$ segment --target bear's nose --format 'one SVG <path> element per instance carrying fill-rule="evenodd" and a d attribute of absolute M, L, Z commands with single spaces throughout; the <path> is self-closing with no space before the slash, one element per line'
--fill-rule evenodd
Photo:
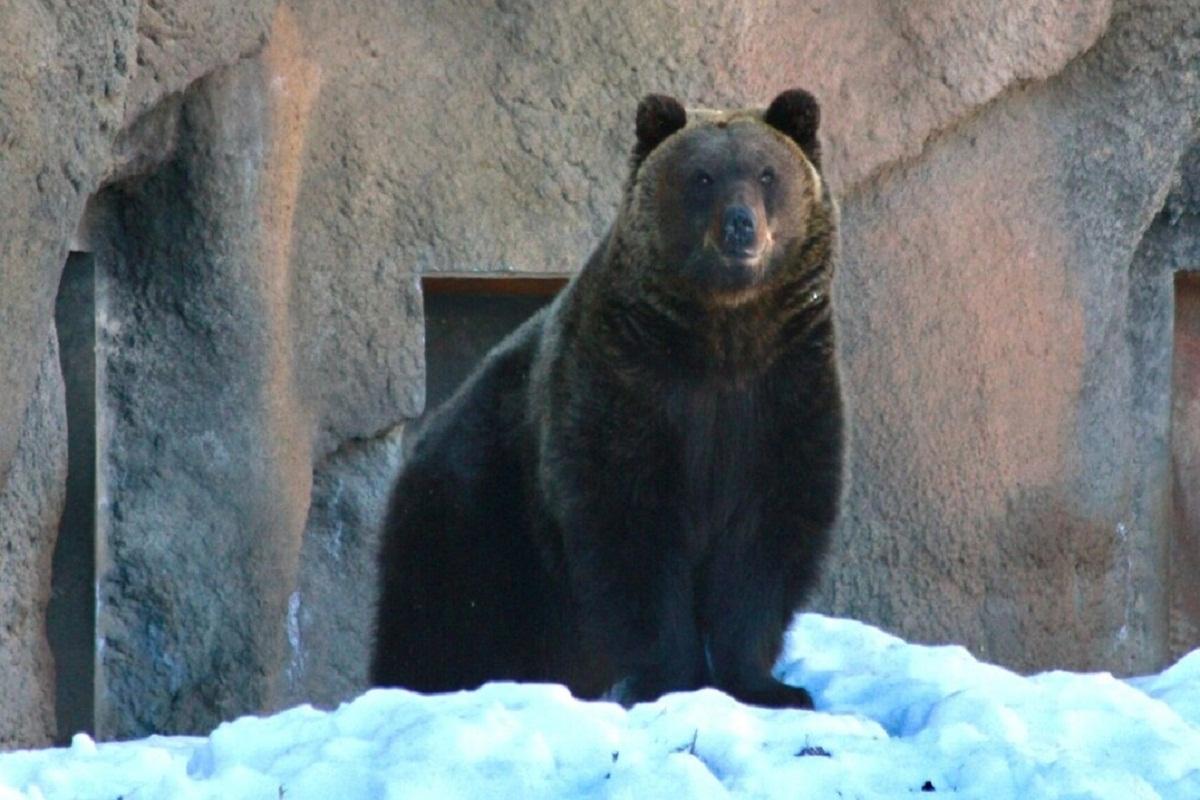
<path fill-rule="evenodd" d="M 740 252 L 749 250 L 754 244 L 756 236 L 756 227 L 754 215 L 747 206 L 738 204 L 727 207 L 723 215 L 722 226 L 723 249 L 729 252 Z"/>

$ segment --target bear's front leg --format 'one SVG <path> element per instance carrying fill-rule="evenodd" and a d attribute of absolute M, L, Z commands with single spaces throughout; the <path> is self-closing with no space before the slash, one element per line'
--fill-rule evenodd
<path fill-rule="evenodd" d="M 704 583 L 700 607 L 711 659 L 713 684 L 743 702 L 764 707 L 813 709 L 813 699 L 805 689 L 784 684 L 773 677 L 772 668 L 780 652 L 785 631 L 798 601 L 794 586 L 809 569 L 758 541 L 739 548 L 722 547 L 710 562 Z"/>
<path fill-rule="evenodd" d="M 613 508 L 602 518 L 576 519 L 564 535 L 569 585 L 580 615 L 582 659 L 608 665 L 609 697 L 625 705 L 656 699 L 668 692 L 696 689 L 705 684 L 705 655 L 696 621 L 693 573 L 676 538 L 679 528 L 651 513 L 638 513 L 636 508 Z"/>

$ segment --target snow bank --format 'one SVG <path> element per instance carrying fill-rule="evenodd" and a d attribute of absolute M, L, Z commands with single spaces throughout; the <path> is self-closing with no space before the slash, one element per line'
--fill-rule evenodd
<path fill-rule="evenodd" d="M 80 734 L 69 748 L 0 754 L 0 800 L 15 798 L 287 798 L 501 798 L 576 797 L 681 798 L 766 797 L 890 798 L 932 793 L 996 800 L 1004 798 L 1200 798 L 1200 650 L 1160 675 L 1124 682 L 1107 675 L 1048 673 L 1028 678 L 977 661 L 962 648 L 914 646 L 862 624 L 808 614 L 797 616 L 778 670 L 780 677 L 811 689 L 820 712 L 773 711 L 744 706 L 715 690 L 675 695 L 627 711 L 613 704 L 577 701 L 558 686 L 493 684 L 472 692 L 441 696 L 374 690 L 330 713 L 303 706 L 266 718 L 247 717 L 220 726 L 208 737 L 151 737 L 140 741 L 98 745 Z"/>

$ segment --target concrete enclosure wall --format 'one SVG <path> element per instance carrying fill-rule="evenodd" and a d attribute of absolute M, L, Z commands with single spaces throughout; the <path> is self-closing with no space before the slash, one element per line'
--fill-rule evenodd
<path fill-rule="evenodd" d="M 346 0 L 99 0 L 90 3 L 20 0 L 0 6 L 0 411 L 0 746 L 38 744 L 56 737 L 56 700 L 86 705 L 58 718 L 108 737 L 206 730 L 225 717 L 301 702 L 333 703 L 363 688 L 374 583 L 373 555 L 379 512 L 401 458 L 404 427 L 424 410 L 423 276 L 571 273 L 610 223 L 624 174 L 637 98 L 654 90 L 707 106 L 761 104 L 793 84 L 810 88 L 822 101 L 828 172 L 843 205 L 844 253 L 836 296 L 853 433 L 847 510 L 816 609 L 865 619 L 921 641 L 958 642 L 1013 668 L 1154 669 L 1197 641 L 1197 608 L 1170 564 L 1196 563 L 1194 520 L 1195 394 L 1180 360 L 1194 351 L 1195 323 L 1175 322 L 1176 275 L 1200 265 L 1200 0 L 849 2 L 688 0 L 672 4 Z M 96 459 L 91 515 L 63 512 L 68 484 L 68 401 L 62 370 L 81 356 L 92 365 Z M 55 319 L 55 300 L 70 252 L 90 253 L 89 304 L 94 319 Z M 62 518 L 64 547 L 95 547 L 95 608 L 70 601 L 81 560 L 54 553 Z M 57 673 L 45 629 L 53 590 L 55 617 Z"/>

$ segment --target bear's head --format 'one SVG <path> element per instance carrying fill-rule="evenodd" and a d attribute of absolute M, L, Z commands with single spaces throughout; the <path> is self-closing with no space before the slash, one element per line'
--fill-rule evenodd
<path fill-rule="evenodd" d="M 799 88 L 783 92 L 767 108 L 733 111 L 687 110 L 675 99 L 660 95 L 648 95 L 638 106 L 636 121 L 637 140 L 621 215 L 622 234 L 636 241 L 639 261 L 656 264 L 657 279 L 667 279 L 721 303 L 739 303 L 768 287 L 826 265 L 836 217 L 820 173 L 819 106 L 811 94 Z M 807 257 L 814 243 L 823 244 L 813 258 Z"/>

